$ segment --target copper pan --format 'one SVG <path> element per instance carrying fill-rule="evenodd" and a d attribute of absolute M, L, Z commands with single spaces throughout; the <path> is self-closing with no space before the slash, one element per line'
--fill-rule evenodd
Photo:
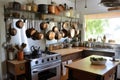
<path fill-rule="evenodd" d="M 53 40 L 55 37 L 55 32 L 54 32 L 51 30 L 49 30 L 46 35 L 46 39 L 49 40 Z"/>

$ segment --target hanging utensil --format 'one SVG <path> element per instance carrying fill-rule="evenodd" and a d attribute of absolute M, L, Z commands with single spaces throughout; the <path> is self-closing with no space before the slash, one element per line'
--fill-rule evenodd
<path fill-rule="evenodd" d="M 16 22 L 16 27 L 18 28 L 22 28 L 24 25 L 24 23 L 21 18 L 23 17 L 21 15 L 20 19 Z"/>
<path fill-rule="evenodd" d="M 46 22 L 41 22 L 40 25 L 40 29 L 42 30 L 46 30 L 48 27 L 48 23 Z"/>
<path fill-rule="evenodd" d="M 9 29 L 9 33 L 11 36 L 15 36 L 17 34 L 17 30 L 14 28 L 13 18 L 11 16 L 12 22 L 10 24 Z"/>
<path fill-rule="evenodd" d="M 55 37 L 55 32 L 54 32 L 51 30 L 49 30 L 46 35 L 46 39 L 49 40 L 53 40 Z"/>

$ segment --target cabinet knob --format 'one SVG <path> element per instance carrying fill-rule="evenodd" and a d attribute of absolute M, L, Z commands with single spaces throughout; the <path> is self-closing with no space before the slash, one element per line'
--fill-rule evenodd
<path fill-rule="evenodd" d="M 25 69 L 24 66 L 20 66 L 19 69 L 22 71 Z"/>

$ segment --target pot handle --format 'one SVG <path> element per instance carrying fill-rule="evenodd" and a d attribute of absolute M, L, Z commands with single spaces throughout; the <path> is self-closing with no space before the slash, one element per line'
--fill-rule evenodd
<path fill-rule="evenodd" d="M 30 50 L 31 48 L 31 51 L 35 51 L 36 50 L 34 46 L 31 46 Z"/>

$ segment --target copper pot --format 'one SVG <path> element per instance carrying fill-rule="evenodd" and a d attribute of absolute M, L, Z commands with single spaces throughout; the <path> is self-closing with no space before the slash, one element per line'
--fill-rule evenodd
<path fill-rule="evenodd" d="M 48 5 L 48 13 L 53 14 L 55 14 L 56 10 L 56 5 L 50 4 L 52 5 Z"/>
<path fill-rule="evenodd" d="M 75 35 L 75 29 L 70 29 L 68 33 L 68 37 L 71 38 L 73 38 Z"/>
<path fill-rule="evenodd" d="M 80 33 L 79 29 L 75 29 L 75 36 L 77 37 L 79 34 Z"/>
<path fill-rule="evenodd" d="M 18 28 L 22 28 L 24 26 L 24 22 L 22 20 L 18 20 L 16 23 L 16 27 Z"/>
<path fill-rule="evenodd" d="M 46 37 L 47 40 L 53 40 L 55 37 L 55 33 L 51 30 L 47 32 Z"/>
<path fill-rule="evenodd" d="M 78 24 L 75 22 L 71 22 L 71 27 L 75 29 L 79 28 L 78 27 Z"/>
<path fill-rule="evenodd" d="M 64 29 L 68 31 L 70 28 L 69 22 L 64 22 L 62 26 L 63 28 Z"/>
<path fill-rule="evenodd" d="M 59 4 L 58 8 L 60 12 L 63 12 L 65 9 L 64 5 L 60 4 Z"/>
<path fill-rule="evenodd" d="M 55 39 L 58 40 L 62 38 L 62 34 L 60 32 L 56 32 L 55 35 Z"/>
<path fill-rule="evenodd" d="M 48 23 L 46 22 L 42 22 L 40 25 L 40 29 L 42 30 L 46 30 L 48 27 Z"/>
<path fill-rule="evenodd" d="M 55 25 L 52 29 L 52 31 L 57 32 L 59 31 L 58 27 L 56 26 Z"/>
<path fill-rule="evenodd" d="M 68 31 L 64 29 L 62 29 L 63 35 L 64 38 L 68 36 Z"/>
<path fill-rule="evenodd" d="M 9 34 L 13 36 L 15 36 L 17 33 L 17 31 L 14 27 L 13 29 L 10 25 L 9 30 Z"/>

